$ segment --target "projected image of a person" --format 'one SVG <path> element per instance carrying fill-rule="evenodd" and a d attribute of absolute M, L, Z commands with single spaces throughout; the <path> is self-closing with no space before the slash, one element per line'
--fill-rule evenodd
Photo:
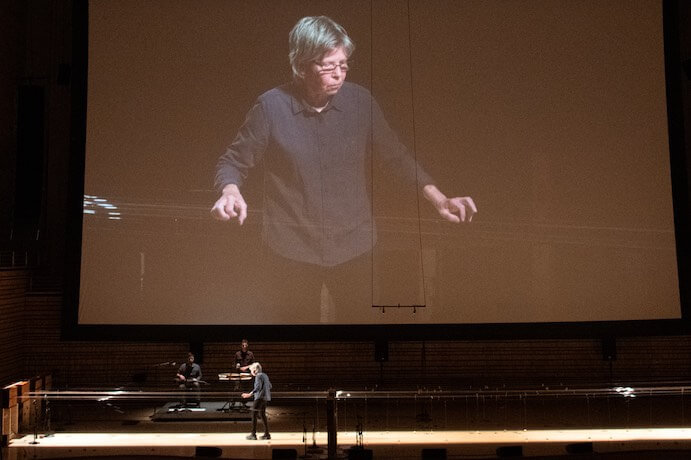
<path fill-rule="evenodd" d="M 356 84 L 345 81 L 355 45 L 341 26 L 327 16 L 301 18 L 289 34 L 289 58 L 294 80 L 260 95 L 234 140 L 217 163 L 215 186 L 221 195 L 211 209 L 213 217 L 222 221 L 236 220 L 241 226 L 247 218 L 248 205 L 240 191 L 250 169 L 262 161 L 264 168 L 263 239 L 271 250 L 271 273 L 279 274 L 270 288 L 281 296 L 275 300 L 278 305 L 292 303 L 306 309 L 305 302 L 318 305 L 322 282 L 326 285 L 340 315 L 345 313 L 339 304 L 343 298 L 350 303 L 371 302 L 369 291 L 354 292 L 371 283 L 370 279 L 353 279 L 354 274 L 371 273 L 371 252 L 376 240 L 370 200 L 371 184 L 368 175 L 371 165 L 419 189 L 442 218 L 455 223 L 470 222 L 478 209 L 470 196 L 448 198 L 435 186 L 433 180 L 418 164 L 387 123 L 379 106 L 368 90 Z M 298 298 L 307 292 L 311 300 Z"/>

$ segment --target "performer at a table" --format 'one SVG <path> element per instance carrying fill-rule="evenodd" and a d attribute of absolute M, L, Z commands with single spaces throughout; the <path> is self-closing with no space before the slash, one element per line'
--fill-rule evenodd
<path fill-rule="evenodd" d="M 256 440 L 257 417 L 260 416 L 264 425 L 264 434 L 260 439 L 271 439 L 266 414 L 266 407 L 271 398 L 271 390 L 272 386 L 268 377 L 263 371 L 260 362 L 255 362 L 248 367 L 254 379 L 254 384 L 253 391 L 249 393 L 243 393 L 242 397 L 246 399 L 252 397 L 252 431 L 247 437 L 247 439 Z"/>
<path fill-rule="evenodd" d="M 242 390 L 246 392 L 247 384 L 242 382 L 246 382 L 251 379 L 248 374 L 246 379 L 245 375 L 249 373 L 249 367 L 254 361 L 254 356 L 253 352 L 249 350 L 249 345 L 248 341 L 245 337 L 241 342 L 241 349 L 235 353 L 235 369 L 236 375 L 234 389 L 236 391 Z"/>
<path fill-rule="evenodd" d="M 254 356 L 253 352 L 249 350 L 249 344 L 247 339 L 242 339 L 241 344 L 241 349 L 235 353 L 235 364 L 236 372 L 248 372 L 249 367 L 254 361 Z"/>

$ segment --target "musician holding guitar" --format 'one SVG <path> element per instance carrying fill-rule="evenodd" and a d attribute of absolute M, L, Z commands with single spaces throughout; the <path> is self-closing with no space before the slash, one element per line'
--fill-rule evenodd
<path fill-rule="evenodd" d="M 200 405 L 200 384 L 202 377 L 201 367 L 194 362 L 195 358 L 193 353 L 189 352 L 188 355 L 187 361 L 180 366 L 176 375 L 176 380 L 178 383 L 178 387 L 181 391 L 194 390 L 196 394 L 196 405 Z M 187 405 L 187 397 L 184 397 L 183 405 Z"/>

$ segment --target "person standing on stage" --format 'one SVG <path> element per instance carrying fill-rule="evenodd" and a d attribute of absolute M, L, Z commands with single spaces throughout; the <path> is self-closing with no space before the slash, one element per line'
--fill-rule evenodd
<path fill-rule="evenodd" d="M 180 366 L 177 373 L 176 378 L 179 385 L 178 386 L 181 391 L 194 390 L 196 395 L 196 402 L 198 406 L 200 403 L 200 382 L 202 378 L 202 374 L 200 365 L 194 362 L 195 360 L 194 354 L 190 352 L 188 355 L 187 361 Z M 185 397 L 182 404 L 186 405 L 187 401 L 187 397 Z"/>
<path fill-rule="evenodd" d="M 235 369 L 239 372 L 247 372 L 250 366 L 254 361 L 254 356 L 253 352 L 249 350 L 249 344 L 247 339 L 242 339 L 241 344 L 241 349 L 235 353 Z"/>
<path fill-rule="evenodd" d="M 246 399 L 253 396 L 252 407 L 253 414 L 252 417 L 252 431 L 246 438 L 252 440 L 257 440 L 256 432 L 258 415 L 260 416 L 264 425 L 264 435 L 260 438 L 264 440 L 271 439 L 266 414 L 266 407 L 271 398 L 271 390 L 272 386 L 268 376 L 263 371 L 260 362 L 255 362 L 249 366 L 250 372 L 254 378 L 254 387 L 252 392 L 248 393 L 243 393 L 242 397 Z"/>
<path fill-rule="evenodd" d="M 264 164 L 263 240 L 270 249 L 265 263 L 269 298 L 265 301 L 271 308 L 275 321 L 320 322 L 319 307 L 322 284 L 326 285 L 335 304 L 337 318 L 347 321 L 361 308 L 371 306 L 370 280 L 371 254 L 377 238 L 369 195 L 372 185 L 367 173 L 371 163 L 385 172 L 415 186 L 442 218 L 453 223 L 470 222 L 478 210 L 470 196 L 448 197 L 439 190 L 430 176 L 418 164 L 387 123 L 380 107 L 367 88 L 345 81 L 355 46 L 343 27 L 326 16 L 300 18 L 289 35 L 289 58 L 293 74 L 293 81 L 263 93 L 250 110 L 235 139 L 217 163 L 215 184 L 220 196 L 211 209 L 212 217 L 222 221 L 236 220 L 241 226 L 248 216 L 248 207 L 241 190 L 250 169 L 259 164 Z"/>
<path fill-rule="evenodd" d="M 271 434 L 269 434 L 269 425 L 266 419 L 266 407 L 271 399 L 271 383 L 268 376 L 262 370 L 262 365 L 256 362 L 249 365 L 250 372 L 254 378 L 254 389 L 249 393 L 243 393 L 242 397 L 246 399 L 251 397 L 254 398 L 252 402 L 252 433 L 248 434 L 246 439 L 257 439 L 257 416 L 261 417 L 264 424 L 264 434 L 260 439 L 271 439 Z"/>

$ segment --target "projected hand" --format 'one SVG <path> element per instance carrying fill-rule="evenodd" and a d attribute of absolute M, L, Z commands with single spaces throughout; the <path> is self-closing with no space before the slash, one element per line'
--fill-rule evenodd
<path fill-rule="evenodd" d="M 465 222 L 471 222 L 474 216 L 478 211 L 473 199 L 469 196 L 448 198 L 433 185 L 428 185 L 423 188 L 424 196 L 435 206 L 441 217 L 448 221 L 456 223 Z"/>
<path fill-rule="evenodd" d="M 247 205 L 243 197 L 238 188 L 235 184 L 229 184 L 224 188 L 221 196 L 215 203 L 211 210 L 211 214 L 216 220 L 227 221 L 237 217 L 239 224 L 242 225 L 247 216 Z"/>
<path fill-rule="evenodd" d="M 463 222 L 472 222 L 473 216 L 477 213 L 477 209 L 471 197 L 456 197 L 444 199 L 438 204 L 437 208 L 441 216 L 448 221 L 456 223 Z"/>

